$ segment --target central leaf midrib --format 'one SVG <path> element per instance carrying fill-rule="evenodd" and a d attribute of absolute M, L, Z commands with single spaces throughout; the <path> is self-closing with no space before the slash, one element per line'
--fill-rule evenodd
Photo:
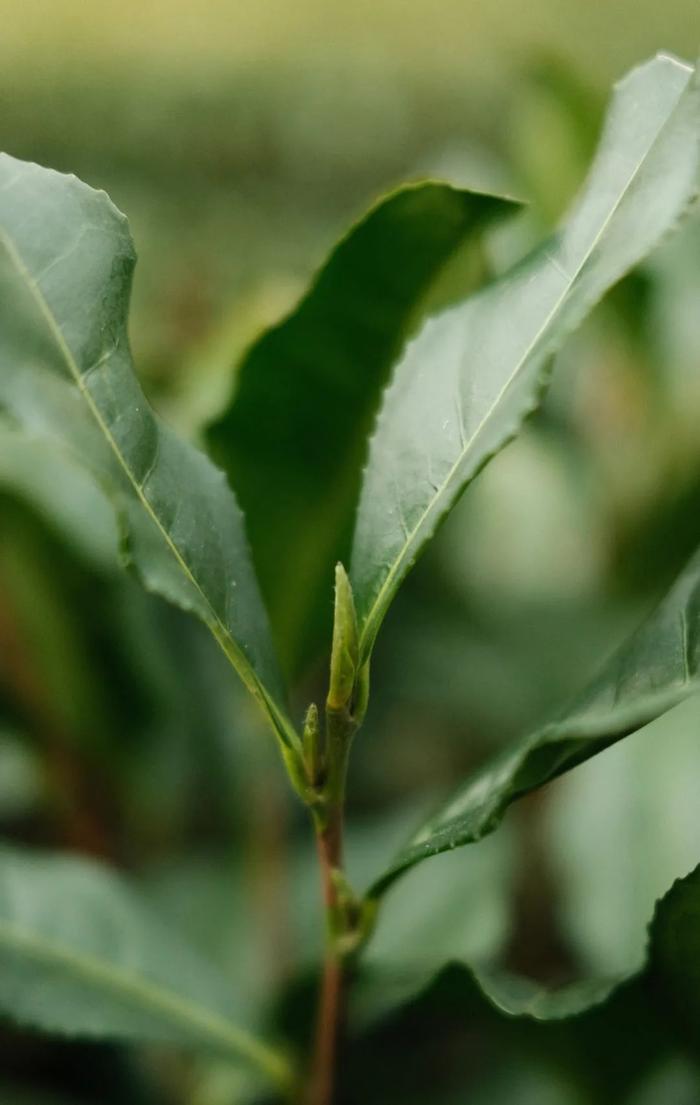
<path fill-rule="evenodd" d="M 42 963 L 62 966 L 70 974 L 90 985 L 110 990 L 117 995 L 130 998 L 143 1007 L 165 1014 L 173 1021 L 194 1027 L 233 1050 L 247 1057 L 279 1081 L 286 1077 L 286 1065 L 280 1057 L 228 1020 L 179 995 L 127 970 L 117 968 L 93 955 L 77 954 L 74 949 L 26 932 L 5 921 L 0 921 L 0 946 L 23 954 L 26 958 Z"/>

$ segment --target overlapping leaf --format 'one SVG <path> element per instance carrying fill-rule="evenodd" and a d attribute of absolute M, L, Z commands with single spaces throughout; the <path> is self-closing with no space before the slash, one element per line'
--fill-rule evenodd
<path fill-rule="evenodd" d="M 245 537 L 241 513 L 222 476 L 204 456 L 179 439 L 151 412 L 133 372 L 126 331 L 134 252 L 126 221 L 104 195 L 69 177 L 1 155 L 0 160 L 0 405 L 16 422 L 33 433 L 59 439 L 73 450 L 105 486 L 115 489 L 127 521 L 131 556 L 147 586 L 204 619 L 251 692 L 259 699 L 284 746 L 297 739 L 283 711 L 280 679 Z"/>
<path fill-rule="evenodd" d="M 410 841 L 371 890 L 372 895 L 380 896 L 403 871 L 426 858 L 478 840 L 495 829 L 510 803 L 587 759 L 623 737 L 635 732 L 700 688 L 700 554 L 693 558 L 661 605 L 621 649 L 562 719 L 527 737 L 476 773 L 459 791 Z"/>
<path fill-rule="evenodd" d="M 286 1060 L 234 1023 L 238 1012 L 231 988 L 220 972 L 179 940 L 141 906 L 136 896 L 120 879 L 92 863 L 75 858 L 37 855 L 4 849 L 0 853 L 0 1010 L 22 1025 L 71 1036 L 159 1042 L 215 1052 L 235 1062 L 251 1064 L 281 1085 L 289 1081 L 290 1073 Z"/>
<path fill-rule="evenodd" d="M 361 494 L 350 569 L 362 632 L 362 655 L 367 658 L 392 597 L 426 542 L 471 479 L 514 434 L 537 403 L 550 357 L 606 291 L 652 250 L 677 221 L 699 189 L 700 93 L 692 68 L 661 55 L 630 74 L 618 88 L 608 115 L 600 147 L 582 194 L 562 228 L 510 272 L 464 302 L 430 319 L 406 349 L 384 397 Z"/>
<path fill-rule="evenodd" d="M 297 310 L 253 345 L 238 371 L 236 389 L 230 406 L 208 432 L 215 458 L 227 470 L 245 513 L 256 564 L 279 644 L 291 666 L 318 645 L 324 629 L 328 639 L 334 563 L 347 552 L 368 432 L 392 363 L 448 265 L 488 221 L 514 207 L 504 200 L 460 191 L 435 182 L 402 188 L 381 202 L 345 236 L 329 258 Z"/>

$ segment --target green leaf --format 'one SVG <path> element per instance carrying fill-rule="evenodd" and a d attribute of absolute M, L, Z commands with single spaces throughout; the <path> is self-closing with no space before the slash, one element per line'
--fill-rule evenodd
<path fill-rule="evenodd" d="M 222 476 L 203 455 L 176 437 L 150 410 L 134 374 L 127 339 L 127 316 L 135 256 L 126 221 L 105 195 L 72 178 L 0 154 L 0 406 L 27 431 L 61 441 L 77 454 L 101 483 L 114 489 L 128 524 L 129 552 L 146 586 L 203 618 L 250 691 L 258 698 L 285 747 L 297 740 L 281 706 L 283 692 L 246 541 L 242 515 Z"/>
<path fill-rule="evenodd" d="M 683 1029 L 692 1035 L 697 1045 L 700 1038 L 700 866 L 687 876 L 678 880 L 664 898 L 657 906 L 650 930 L 649 961 L 648 971 L 653 979 L 657 989 L 668 1001 L 669 1012 L 673 1011 Z"/>
<path fill-rule="evenodd" d="M 48 856 L 5 849 L 0 850 L 0 1009 L 19 1024 L 69 1036 L 158 1042 L 212 1051 L 237 1062 L 250 1063 L 278 1083 L 288 1082 L 290 1073 L 285 1059 L 242 1029 L 231 1018 L 239 1013 L 227 982 L 220 972 L 179 940 L 144 908 L 123 880 L 87 860 L 70 857 Z"/>
<path fill-rule="evenodd" d="M 700 871 L 699 865 L 686 877 L 677 881 L 656 905 L 649 925 L 643 964 L 630 971 L 598 978 L 585 978 L 555 989 L 491 966 L 474 966 L 458 959 L 442 963 L 444 973 L 458 968 L 476 991 L 495 1009 L 512 1017 L 524 1017 L 539 1021 L 560 1020 L 578 1015 L 605 1004 L 613 995 L 621 1004 L 631 1000 L 637 1006 L 644 991 L 657 1003 L 662 996 L 667 1002 L 668 1017 L 676 1016 L 684 1034 L 690 1031 L 696 1039 L 700 1038 Z M 353 1020 L 361 1029 L 387 1013 L 394 997 L 401 1005 L 427 989 L 425 972 L 409 961 L 400 975 L 374 967 L 374 979 L 362 968 L 352 999 Z M 436 971 L 432 984 L 439 978 Z"/>
<path fill-rule="evenodd" d="M 450 267 L 488 221 L 514 208 L 512 203 L 430 182 L 402 188 L 379 203 L 340 241 L 295 312 L 253 345 L 239 369 L 235 393 L 227 410 L 209 429 L 208 440 L 218 463 L 227 471 L 245 512 L 256 565 L 279 645 L 292 668 L 329 635 L 333 572 L 337 560 L 346 559 L 368 433 L 393 361 Z"/>
<path fill-rule="evenodd" d="M 376 897 L 383 893 L 403 871 L 430 856 L 479 840 L 497 827 L 509 804 L 654 720 L 700 688 L 700 553 L 694 557 L 660 606 L 618 651 L 597 678 L 562 718 L 517 743 L 471 777 L 446 806 L 424 825 L 374 885 L 370 893 Z"/>
<path fill-rule="evenodd" d="M 384 616 L 400 583 L 459 495 L 491 457 L 513 437 L 539 400 L 550 358 L 605 292 L 653 249 L 677 221 L 697 192 L 700 124 L 700 93 L 692 68 L 661 55 L 630 74 L 618 87 L 588 180 L 567 221 L 548 241 L 498 280 L 460 304 L 430 319 L 407 348 L 382 403 L 359 504 L 350 571 L 360 622 L 362 659 L 367 659 Z"/>
<path fill-rule="evenodd" d="M 695 868 L 700 856 L 700 804 L 698 800 L 698 732 L 700 725 L 700 695 L 692 697 L 636 735 L 634 741 L 624 741 L 562 779 L 544 805 L 543 838 L 557 882 L 558 913 L 568 944 L 576 950 L 578 960 L 592 973 L 620 973 L 635 970 L 644 959 L 647 921 L 655 903 L 676 877 Z"/>

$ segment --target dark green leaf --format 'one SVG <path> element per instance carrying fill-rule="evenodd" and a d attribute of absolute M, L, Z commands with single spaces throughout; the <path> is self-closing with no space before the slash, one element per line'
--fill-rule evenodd
<path fill-rule="evenodd" d="M 259 699 L 285 747 L 297 740 L 280 704 L 284 696 L 245 537 L 242 516 L 224 478 L 203 455 L 179 439 L 152 413 L 134 376 L 128 344 L 127 315 L 135 256 L 126 221 L 105 196 L 72 178 L 0 154 L 0 404 L 16 422 L 35 435 L 57 439 L 72 449 L 106 487 L 114 489 L 127 521 L 130 553 L 147 587 L 202 617 L 252 693 Z"/>
<path fill-rule="evenodd" d="M 697 192 L 700 137 L 700 93 L 692 68 L 661 55 L 630 74 L 619 86 L 609 112 L 600 147 L 581 196 L 559 231 L 503 277 L 460 304 L 430 319 L 406 350 L 383 400 L 360 499 L 350 570 L 362 633 L 361 652 L 366 659 L 392 598 L 415 559 L 470 480 L 513 437 L 539 400 L 549 359 L 605 292 L 653 249 L 677 221 Z"/>
<path fill-rule="evenodd" d="M 618 652 L 562 719 L 527 737 L 476 773 L 440 812 L 419 831 L 374 886 L 371 894 L 378 896 L 406 869 L 426 858 L 475 841 L 494 830 L 510 803 L 606 748 L 619 739 L 638 730 L 700 688 L 700 555 L 695 556 L 657 610 Z"/>
<path fill-rule="evenodd" d="M 184 944 L 146 910 L 122 880 L 91 862 L 71 857 L 50 857 L 5 849 L 0 852 L 0 1009 L 19 1024 L 69 1036 L 163 1042 L 196 1049 L 210 1050 L 261 1069 L 277 1083 L 289 1080 L 286 1060 L 231 1020 L 238 1012 L 228 983 L 218 970 Z"/>
<path fill-rule="evenodd" d="M 292 667 L 301 653 L 313 652 L 323 630 L 329 635 L 334 563 L 347 552 L 367 437 L 380 395 L 408 333 L 435 292 L 446 267 L 489 220 L 514 207 L 506 201 L 456 190 L 442 184 L 429 183 L 402 188 L 381 202 L 341 240 L 297 309 L 253 346 L 238 371 L 236 389 L 230 406 L 208 432 L 215 459 L 226 469 L 245 512 L 255 560 L 279 645 Z"/>
<path fill-rule="evenodd" d="M 673 1008 L 682 1027 L 690 1033 L 696 1042 L 700 1039 L 700 866 L 688 876 L 677 881 L 657 907 L 651 929 L 649 970 L 669 1001 L 669 1009 Z"/>

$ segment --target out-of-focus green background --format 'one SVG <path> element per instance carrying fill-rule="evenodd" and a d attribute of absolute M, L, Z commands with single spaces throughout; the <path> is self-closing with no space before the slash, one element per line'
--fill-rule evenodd
<path fill-rule="evenodd" d="M 567 142 L 555 120 L 529 134 L 519 126 L 524 83 L 535 66 L 556 62 L 575 80 L 601 94 L 627 68 L 659 48 L 691 54 L 700 38 L 695 0 L 676 0 L 663 6 L 632 0 L 534 0 L 526 5 L 510 0 L 494 4 L 463 0 L 368 0 L 356 3 L 210 0 L 196 5 L 185 0 L 88 4 L 73 0 L 5 0 L 0 39 L 0 142 L 7 151 L 72 171 L 105 188 L 130 216 L 142 259 L 136 285 L 134 339 L 144 373 L 175 383 L 218 326 L 228 327 L 243 342 L 251 321 L 239 298 L 252 295 L 261 314 L 276 313 L 318 261 L 334 236 L 379 190 L 407 176 L 441 171 L 487 187 L 511 183 L 522 193 L 508 156 L 525 141 L 536 144 L 524 158 L 558 171 L 551 143 Z M 552 186 L 567 191 L 572 166 L 558 166 L 565 177 Z M 527 111 L 552 114 L 539 104 L 524 105 Z"/>
<path fill-rule="evenodd" d="M 153 400 L 170 420 L 194 439 L 234 385 L 236 359 L 258 332 L 290 307 L 334 240 L 380 191 L 408 178 L 432 175 L 529 199 L 532 212 L 502 254 L 523 248 L 557 218 L 585 172 L 612 82 L 659 48 L 692 58 L 700 38 L 697 0 L 519 0 L 357 0 L 352 4 L 291 0 L 147 0 L 94 4 L 70 0 L 5 0 L 0 11 L 0 149 L 76 174 L 106 191 L 129 216 L 140 256 L 134 292 L 132 338 L 139 372 Z M 546 407 L 473 488 L 412 576 L 386 625 L 377 653 L 368 728 L 358 739 L 350 787 L 350 854 L 358 882 L 382 866 L 418 814 L 495 748 L 546 718 L 575 692 L 654 600 L 700 536 L 700 227 L 694 222 L 614 292 L 561 356 Z M 79 487 L 21 477 L 0 436 L 0 828 L 12 841 L 93 852 L 131 870 L 163 910 L 230 970 L 262 1024 L 309 1025 L 304 973 L 317 954 L 316 886 L 307 827 L 288 795 L 268 740 L 199 626 L 143 593 L 100 554 L 70 539 L 70 525 L 99 528 Z M 494 959 L 543 982 L 629 970 L 640 960 L 654 899 L 700 860 L 698 706 L 692 702 L 524 804 L 490 842 L 425 865 L 395 891 L 368 962 L 419 966 L 426 982 L 446 961 Z M 450 1014 L 414 1011 L 393 1035 L 363 1037 L 352 1063 L 356 1100 L 425 1105 L 488 1101 L 490 1105 L 682 1105 L 700 1100 L 696 1058 L 662 1036 L 643 1010 L 544 1035 L 494 1027 L 493 1015 L 461 1007 L 450 990 Z M 9 1032 L 0 1051 L 2 1103 L 62 1101 L 221 1105 L 252 1101 L 217 1068 L 197 1071 L 118 1050 L 47 1044 Z M 323 665 L 309 673 L 298 701 L 322 687 Z M 406 1040 L 415 1041 L 415 1064 L 406 1066 Z M 388 1081 L 374 1085 L 379 1053 Z"/>

